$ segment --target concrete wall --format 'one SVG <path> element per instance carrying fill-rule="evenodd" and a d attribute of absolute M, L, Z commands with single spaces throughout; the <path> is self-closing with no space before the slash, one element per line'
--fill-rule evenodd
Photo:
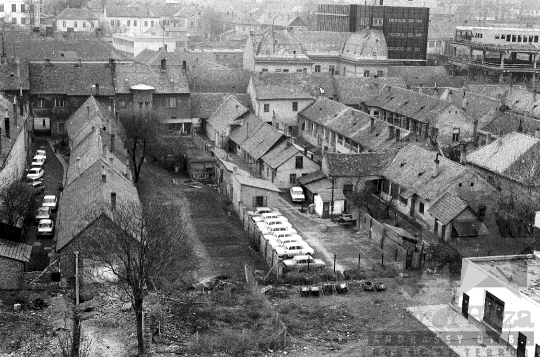
<path fill-rule="evenodd" d="M 24 263 L 19 261 L 4 257 L 0 257 L 0 290 L 7 289 L 19 289 L 21 286 L 23 281 Z"/>
<path fill-rule="evenodd" d="M 540 304 L 523 294 L 516 288 L 506 283 L 494 276 L 488 273 L 473 262 L 467 259 L 463 259 L 461 274 L 461 285 L 458 291 L 458 306 L 462 309 L 463 297 L 464 292 L 470 297 L 468 311 L 469 317 L 481 322 L 484 316 L 484 309 L 486 290 L 501 300 L 505 303 L 501 338 L 512 346 L 517 348 L 518 333 L 520 332 L 527 337 L 527 356 L 534 356 L 535 350 L 535 344 L 540 344 L 538 336 L 540 336 L 540 326 L 535 322 L 540 321 Z M 490 256 L 486 259 L 489 263 Z M 495 259 L 494 264 L 498 264 Z"/>

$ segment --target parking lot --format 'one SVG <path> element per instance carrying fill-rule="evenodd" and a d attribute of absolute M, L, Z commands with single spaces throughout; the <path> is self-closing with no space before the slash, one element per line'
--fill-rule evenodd
<path fill-rule="evenodd" d="M 321 259 L 326 263 L 328 268 L 333 270 L 334 266 L 334 255 L 336 271 L 341 271 L 358 268 L 359 260 L 362 269 L 370 269 L 375 265 L 381 266 L 381 251 L 372 240 L 370 240 L 367 234 L 352 227 L 348 228 L 334 222 L 330 219 L 322 219 L 315 214 L 311 214 L 307 212 L 301 212 L 302 205 L 299 203 L 292 203 L 288 193 L 280 195 L 278 206 L 275 208 L 286 217 L 297 232 L 315 251 L 314 257 Z M 390 266 L 394 266 L 397 264 L 388 258 L 383 261 L 387 269 L 393 270 Z M 304 205 L 305 210 L 308 205 Z"/>
<path fill-rule="evenodd" d="M 60 196 L 60 190 L 64 173 L 63 166 L 56 156 L 52 148 L 47 139 L 39 138 L 32 142 L 31 153 L 28 163 L 29 167 L 36 150 L 45 150 L 47 158 L 43 166 L 44 172 L 43 181 L 44 179 L 45 189 L 43 193 L 35 195 L 34 206 L 33 212 L 31 217 L 32 219 L 27 225 L 24 233 L 25 243 L 33 246 L 32 250 L 32 254 L 29 267 L 31 271 L 42 270 L 49 265 L 49 259 L 48 254 L 54 247 L 54 240 L 50 237 L 41 237 L 37 235 L 37 223 L 33 219 L 38 209 L 41 205 L 45 195 L 56 195 L 58 200 Z M 52 220 L 56 223 L 56 219 L 57 211 L 52 211 Z"/>

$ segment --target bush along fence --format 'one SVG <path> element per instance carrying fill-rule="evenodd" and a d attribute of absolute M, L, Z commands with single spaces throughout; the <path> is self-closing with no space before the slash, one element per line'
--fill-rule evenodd
<path fill-rule="evenodd" d="M 376 220 L 366 213 L 360 210 L 358 220 L 358 228 L 368 233 L 369 238 L 374 241 L 377 245 L 384 253 L 385 258 L 398 262 L 402 269 L 418 269 L 422 268 L 424 261 L 425 242 L 419 241 L 415 242 L 406 231 L 400 228 L 394 227 Z"/>

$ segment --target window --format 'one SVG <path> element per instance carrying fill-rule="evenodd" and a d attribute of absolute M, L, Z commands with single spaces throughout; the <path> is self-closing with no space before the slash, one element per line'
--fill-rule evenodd
<path fill-rule="evenodd" d="M 383 179 L 382 186 L 382 191 L 387 194 L 390 192 L 390 181 L 386 179 Z"/>
<path fill-rule="evenodd" d="M 148 22 L 146 19 L 144 22 L 144 26 L 147 27 L 148 27 Z"/>
<path fill-rule="evenodd" d="M 125 108 L 126 106 L 126 102 L 122 100 L 120 100 L 119 103 L 119 105 L 121 108 Z"/>
<path fill-rule="evenodd" d="M 263 68 L 262 70 L 263 74 L 264 72 L 268 72 L 268 69 L 267 68 Z"/>
<path fill-rule="evenodd" d="M 292 184 L 296 184 L 296 174 L 290 174 L 290 181 L 288 181 Z"/>
<path fill-rule="evenodd" d="M 25 4 L 21 4 L 21 12 L 25 12 Z"/>
<path fill-rule="evenodd" d="M 401 193 L 400 191 L 399 202 L 403 204 L 403 205 L 407 205 L 408 203 L 408 199 L 403 197 L 404 196 L 401 196 L 402 191 Z"/>
<path fill-rule="evenodd" d="M 422 214 L 424 214 L 424 207 L 425 209 L 424 203 L 420 201 L 419 204 L 418 212 Z"/>
<path fill-rule="evenodd" d="M 268 104 L 264 104 L 264 112 L 269 112 L 270 105 Z"/>
<path fill-rule="evenodd" d="M 333 74 L 335 73 L 335 67 L 334 65 L 330 65 L 329 68 L 329 72 Z"/>
<path fill-rule="evenodd" d="M 87 27 L 87 23 L 85 22 L 83 22 L 82 26 L 83 24 L 83 28 L 86 28 Z"/>
<path fill-rule="evenodd" d="M 12 19 L 12 24 L 17 24 L 17 19 L 18 18 L 14 17 Z"/>
<path fill-rule="evenodd" d="M 110 20 L 111 26 L 115 26 L 115 20 L 111 20 L 111 22 Z M 63 23 L 65 24 L 65 22 Z M 65 25 L 63 26 L 65 27 Z"/>
<path fill-rule="evenodd" d="M 277 73 L 281 73 L 282 71 L 282 69 L 275 69 L 276 74 Z"/>
<path fill-rule="evenodd" d="M 64 99 L 60 99 L 56 98 L 58 99 L 54 99 L 54 106 L 57 107 L 66 107 L 66 100 Z"/>
<path fill-rule="evenodd" d="M 21 18 L 21 24 L 24 24 L 22 25 L 26 24 L 26 20 L 28 19 L 24 18 Z"/>
<path fill-rule="evenodd" d="M 537 43 L 538 41 L 538 37 L 540 36 L 534 36 L 534 42 Z"/>
<path fill-rule="evenodd" d="M 58 122 L 58 132 L 62 133 L 65 132 L 65 123 L 63 122 Z"/>
<path fill-rule="evenodd" d="M 132 25 L 137 26 L 137 20 L 134 20 L 134 24 Z"/>
<path fill-rule="evenodd" d="M 368 70 L 364 70 L 364 77 L 370 77 L 370 71 Z"/>
<path fill-rule="evenodd" d="M 253 206 L 256 207 L 266 206 L 267 204 L 267 197 L 265 196 L 255 196 L 257 197 L 253 197 Z"/>
<path fill-rule="evenodd" d="M 166 98 L 166 107 L 171 108 L 176 108 L 177 106 L 177 98 L 175 97 L 168 97 L 170 98 Z"/>
<path fill-rule="evenodd" d="M 130 26 L 131 24 L 131 20 L 127 20 L 127 26 Z"/>
<path fill-rule="evenodd" d="M 297 110 L 298 112 L 298 102 L 292 102 L 292 111 L 296 112 Z"/>
<path fill-rule="evenodd" d="M 322 72 L 321 71 L 321 67 L 320 65 L 315 65 L 314 70 L 316 73 Z"/>
<path fill-rule="evenodd" d="M 74 28 L 77 28 L 78 26 L 77 21 L 75 21 L 74 24 Z"/>
<path fill-rule="evenodd" d="M 353 190 L 353 184 L 344 184 L 343 187 L 343 193 L 352 192 Z"/>
<path fill-rule="evenodd" d="M 373 21 L 373 26 L 383 26 L 383 18 L 374 18 Z"/>
<path fill-rule="evenodd" d="M 45 100 L 43 99 L 38 99 L 36 103 L 36 106 L 39 108 L 44 108 L 45 106 Z"/>
<path fill-rule="evenodd" d="M 289 71 L 289 69 L 283 69 L 284 74 L 285 73 L 288 73 Z"/>
<path fill-rule="evenodd" d="M 384 75 L 384 71 L 380 70 L 378 70 L 377 73 L 377 77 L 383 77 Z"/>
<path fill-rule="evenodd" d="M 151 27 L 155 26 L 154 25 L 154 21 L 151 21 Z"/>
<path fill-rule="evenodd" d="M 16 12 L 16 4 L 12 4 L 12 12 Z"/>
<path fill-rule="evenodd" d="M 303 69 L 299 68 L 295 70 L 297 71 L 295 72 L 301 72 L 299 73 L 303 72 Z"/>
<path fill-rule="evenodd" d="M 478 216 L 482 217 L 485 216 L 486 211 L 487 209 L 486 205 L 482 204 L 480 206 L 479 204 L 479 209 Z"/>
<path fill-rule="evenodd" d="M 460 128 L 453 128 L 452 141 L 453 142 L 458 142 L 459 140 L 460 132 Z"/>
<path fill-rule="evenodd" d="M 94 22 L 92 21 L 90 21 L 90 24 L 91 28 L 94 28 Z"/>
<path fill-rule="evenodd" d="M 296 162 L 295 168 L 298 169 L 302 169 L 303 167 L 303 156 L 298 156 L 295 158 Z"/>

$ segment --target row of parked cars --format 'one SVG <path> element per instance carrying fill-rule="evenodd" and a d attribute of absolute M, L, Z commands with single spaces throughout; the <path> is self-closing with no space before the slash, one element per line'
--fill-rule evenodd
<path fill-rule="evenodd" d="M 48 236 L 52 237 L 54 232 L 54 222 L 52 218 L 52 211 L 56 211 L 57 207 L 57 197 L 54 195 L 44 195 L 41 205 L 38 209 L 34 220 L 38 223 L 38 236 Z M 26 179 L 34 194 L 36 195 L 44 193 L 45 189 L 45 185 L 43 177 L 44 175 L 44 171 L 43 167 L 46 160 L 46 154 L 45 150 L 37 150 L 36 154 L 33 158 L 30 169 L 27 172 Z"/>
<path fill-rule="evenodd" d="M 322 260 L 313 258 L 314 251 L 302 238 L 283 215 L 279 212 L 266 207 L 257 207 L 255 211 L 250 212 L 251 218 L 256 225 L 261 235 L 268 244 L 276 253 L 280 258 L 284 259 L 283 264 L 283 269 L 287 271 L 305 268 L 312 270 L 324 268 L 325 264 Z"/>

